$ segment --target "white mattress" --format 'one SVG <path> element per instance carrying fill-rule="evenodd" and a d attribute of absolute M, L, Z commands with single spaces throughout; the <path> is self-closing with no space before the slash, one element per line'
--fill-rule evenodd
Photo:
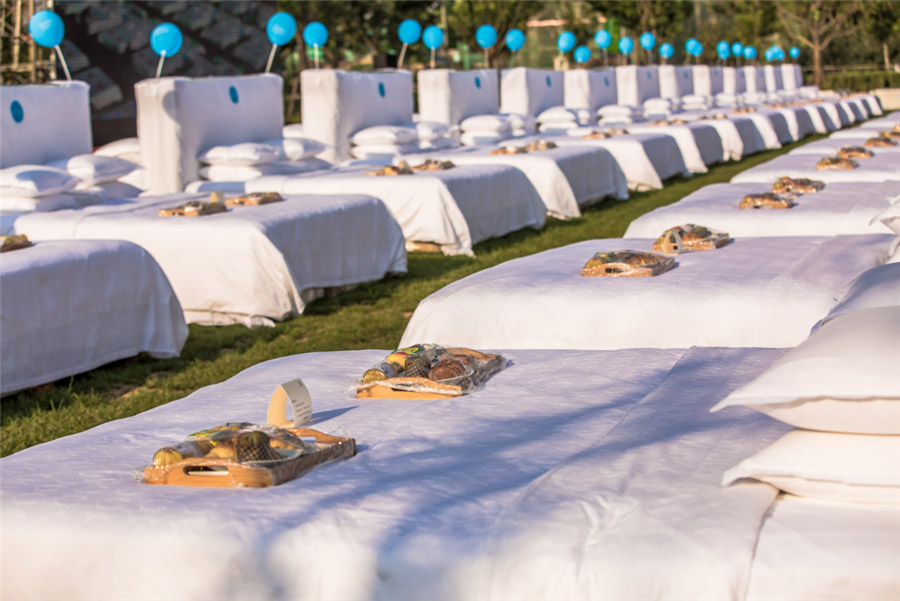
<path fill-rule="evenodd" d="M 515 259 L 455 281 L 420 302 L 401 339 L 401 346 L 423 340 L 434 341 L 441 344 L 491 348 L 578 348 L 582 349 L 675 348 L 694 346 L 749 346 L 782 347 L 794 346 L 806 338 L 811 328 L 836 302 L 846 285 L 864 271 L 884 262 L 894 234 L 864 236 L 740 238 L 719 250 L 678 255 L 676 268 L 652 278 L 582 277 L 579 272 L 595 252 L 628 249 L 650 251 L 655 237 L 591 240 Z"/>
<path fill-rule="evenodd" d="M 742 156 L 747 156 L 768 149 L 776 149 L 781 147 L 778 134 L 774 128 L 772 119 L 765 114 L 751 113 L 733 114 L 729 109 L 717 108 L 699 111 L 688 111 L 676 114 L 673 116 L 689 119 L 699 119 L 705 117 L 710 117 L 717 114 L 724 114 L 727 119 L 709 119 L 709 123 L 714 125 L 732 122 L 739 133 L 742 143 Z"/>
<path fill-rule="evenodd" d="M 698 122 L 687 125 L 673 125 L 657 126 L 646 124 L 633 123 L 627 126 L 629 133 L 642 134 L 662 133 L 670 136 L 675 140 L 682 155 L 686 167 L 693 173 L 708 173 L 707 165 L 721 162 L 724 157 L 723 145 L 716 129 L 706 122 Z"/>
<path fill-rule="evenodd" d="M 142 248 L 125 241 L 67 241 L 38 242 L 31 247 L 3 253 L 0 264 L 0 392 L 5 393 L 34 386 L 90 370 L 110 362 L 145 352 L 156 357 L 171 357 L 179 355 L 188 333 L 181 308 L 169 282 L 153 258 Z"/>
<path fill-rule="evenodd" d="M 835 155 L 840 148 L 848 146 L 864 146 L 866 141 L 873 136 L 864 136 L 858 137 L 831 137 L 807 143 L 792 150 L 787 154 L 812 154 L 820 156 L 830 156 Z M 874 154 L 879 155 L 883 154 L 890 155 L 896 160 L 900 159 L 900 143 L 894 146 L 888 147 L 866 148 Z M 864 160 L 860 159 L 859 162 L 864 165 Z M 858 134 L 862 132 L 856 130 Z"/>
<path fill-rule="evenodd" d="M 414 175 L 398 177 L 367 176 L 364 172 L 378 167 L 359 165 L 343 167 L 308 175 L 288 176 L 266 176 L 245 183 L 246 191 L 278 191 L 284 194 L 314 193 L 319 194 L 368 194 L 380 199 L 399 225 L 407 241 L 438 243 L 444 253 L 473 255 L 472 245 L 489 238 L 496 237 L 527 227 L 540 228 L 545 222 L 546 208 L 534 186 L 521 171 L 507 166 L 495 165 L 469 165 L 436 172 L 421 172 Z"/>
<path fill-rule="evenodd" d="M 900 119 L 889 121 L 889 116 L 881 119 L 875 119 L 867 121 L 856 127 L 837 131 L 831 134 L 830 138 L 867 138 L 879 135 L 880 131 L 890 131 L 896 123 L 900 123 Z"/>
<path fill-rule="evenodd" d="M 688 223 L 699 224 L 740 237 L 755 236 L 818 236 L 848 234 L 886 233 L 890 231 L 879 222 L 870 222 L 893 201 L 900 198 L 900 181 L 886 182 L 839 182 L 829 184 L 821 191 L 796 197 L 796 207 L 780 210 L 765 210 L 739 209 L 738 205 L 743 196 L 771 191 L 771 185 L 756 183 L 727 183 L 713 184 L 699 189 L 673 204 L 658 208 L 633 220 L 625 233 L 625 237 L 648 238 L 660 236 L 667 228 Z"/>
<path fill-rule="evenodd" d="M 158 209 L 178 205 L 192 198 L 208 199 L 207 195 L 177 194 L 106 203 L 83 209 L 30 214 L 17 218 L 16 230 L 35 240 L 62 239 L 126 239 L 147 249 L 169 278 L 189 321 L 207 324 L 242 323 L 261 326 L 302 312 L 306 304 L 321 294 L 321 288 L 342 286 L 380 279 L 386 274 L 406 272 L 406 250 L 401 230 L 382 203 L 369 196 L 292 196 L 284 202 L 260 206 L 232 207 L 227 212 L 199 217 L 158 217 Z"/>
<path fill-rule="evenodd" d="M 858 160 L 859 167 L 849 170 L 817 170 L 816 165 L 821 157 L 816 155 L 794 154 L 783 155 L 769 161 L 743 171 L 732 178 L 732 183 L 745 183 L 749 182 L 772 183 L 781 176 L 797 178 L 805 177 L 830 183 L 837 182 L 880 182 L 900 179 L 900 164 L 895 157 L 885 153 L 877 155 L 871 158 Z"/>

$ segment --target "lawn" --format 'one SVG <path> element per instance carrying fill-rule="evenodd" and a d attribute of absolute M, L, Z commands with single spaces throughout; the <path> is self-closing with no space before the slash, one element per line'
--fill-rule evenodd
<path fill-rule="evenodd" d="M 363 285 L 332 298 L 321 299 L 309 305 L 303 315 L 268 328 L 249 329 L 243 326 L 213 327 L 190 325 L 190 334 L 180 358 L 157 360 L 144 356 L 124 360 L 54 383 L 10 395 L 0 400 L 0 455 L 5 456 L 31 446 L 88 429 L 105 422 L 134 415 L 183 397 L 204 386 L 220 382 L 259 362 L 297 353 L 373 348 L 394 349 L 418 301 L 449 283 L 470 274 L 508 260 L 587 239 L 621 237 L 631 220 L 657 207 L 667 205 L 704 186 L 729 180 L 738 172 L 787 152 L 797 144 L 713 167 L 707 174 L 668 182 L 663 190 L 632 194 L 628 201 L 606 201 L 585 209 L 583 217 L 565 221 L 549 220 L 543 230 L 525 230 L 475 245 L 476 258 L 410 253 L 408 275 Z M 803 144 L 823 136 L 796 143 Z"/>

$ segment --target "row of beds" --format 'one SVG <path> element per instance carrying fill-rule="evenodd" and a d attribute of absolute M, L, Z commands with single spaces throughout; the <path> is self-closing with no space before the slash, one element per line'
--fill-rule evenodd
<path fill-rule="evenodd" d="M 826 386 L 829 373 L 858 390 L 887 378 L 887 426 L 863 437 L 893 444 L 900 394 L 897 244 L 900 156 L 896 148 L 878 149 L 851 171 L 816 171 L 816 162 L 843 146 L 861 144 L 900 123 L 895 113 L 846 129 L 739 174 L 732 183 L 709 186 L 634 221 L 623 238 L 589 241 L 510 261 L 451 284 L 420 302 L 398 346 L 427 342 L 499 352 L 508 365 L 472 394 L 443 400 L 358 399 L 351 383 L 391 350 L 308 353 L 265 362 L 163 407 L 17 453 L 0 461 L 4 535 L 0 539 L 4 598 L 143 598 L 540 599 L 702 598 L 717 599 L 895 598 L 900 590 L 900 479 L 896 473 L 874 486 L 890 500 L 864 503 L 852 495 L 791 495 L 745 470 L 723 485 L 723 476 L 792 432 L 795 424 L 745 407 L 709 410 L 775 373 L 814 374 Z M 464 175 L 484 186 L 492 170 L 530 192 L 535 221 L 508 227 L 540 227 L 547 215 L 564 218 L 550 203 L 571 194 L 576 206 L 641 187 L 615 153 L 686 144 L 684 134 L 625 134 L 591 142 L 565 133 L 538 137 L 579 143 L 468 167 L 459 156 L 483 150 L 441 154 L 458 165 L 442 173 L 378 179 L 363 173 L 383 163 L 343 161 L 326 172 L 229 183 L 225 194 L 278 191 L 286 201 L 191 219 L 162 219 L 157 212 L 223 189 L 220 182 L 195 181 L 197 147 L 184 149 L 181 141 L 205 145 L 189 120 L 173 124 L 175 166 L 142 156 L 148 180 L 178 186 L 80 208 L 16 216 L 15 229 L 37 243 L 2 256 L 4 392 L 64 376 L 64 372 L 29 376 L 6 388 L 8 366 L 27 372 L 26 350 L 52 315 L 58 318 L 43 346 L 99 354 L 83 370 L 137 352 L 177 355 L 186 335 L 185 321 L 257 324 L 298 313 L 318 291 L 405 271 L 405 244 L 430 241 L 449 254 L 471 252 L 471 243 L 507 232 L 477 222 L 491 215 Z M 225 422 L 261 422 L 273 388 L 299 375 L 312 396 L 314 428 L 355 437 L 358 455 L 270 489 L 244 490 L 142 485 L 131 478 L 155 451 L 182 436 Z M 302 85 L 351 115 L 335 125 L 334 152 L 347 137 L 341 130 L 412 121 L 399 98 L 412 90 L 406 73 L 307 72 Z M 652 278 L 584 278 L 579 270 L 597 250 L 649 250 L 663 229 L 692 222 L 729 233 L 731 243 L 714 251 L 679 254 L 672 270 Z M 799 195 L 789 210 L 738 210 L 741 197 L 766 192 L 784 175 L 825 180 L 824 190 Z M 242 102 L 254 102 L 254 80 L 281 90 L 273 76 L 148 82 L 153 87 L 173 85 L 160 98 L 187 90 L 208 99 L 235 86 Z M 738 131 L 731 141 L 762 139 L 740 134 L 762 114 L 828 114 L 819 104 L 738 115 L 647 127 L 709 131 Z M 423 210 L 404 221 L 398 199 L 463 216 L 442 222 L 447 238 L 409 231 Z M 489 112 L 467 85 L 492 73 L 438 74 L 464 83 L 452 106 L 473 104 L 467 116 Z M 553 72 L 518 73 L 529 102 L 560 86 Z M 577 164 L 619 166 L 605 193 L 576 173 Z M 541 161 L 554 161 L 569 190 L 554 197 L 539 173 Z M 134 332 L 132 346 L 110 353 L 102 343 L 113 332 Z M 268 311 L 226 305 L 241 297 L 275 307 Z M 360 94 L 368 88 L 385 99 L 384 108 Z M 527 110 L 535 114 L 561 100 L 555 97 Z M 839 391 L 819 391 L 811 396 L 841 399 Z M 315 96 L 304 98 L 304 111 L 315 109 Z M 70 321 L 80 321 L 81 332 L 66 332 Z M 54 364 L 50 355 L 30 367 Z M 205 304 L 192 302 L 205 289 Z"/>

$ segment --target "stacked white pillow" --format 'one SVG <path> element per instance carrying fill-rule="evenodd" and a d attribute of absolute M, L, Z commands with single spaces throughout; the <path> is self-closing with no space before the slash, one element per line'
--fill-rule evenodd
<path fill-rule="evenodd" d="M 741 98 L 737 95 L 733 94 L 726 94 L 725 92 L 716 94 L 715 99 L 715 106 L 728 107 L 732 108 L 741 106 L 742 104 Z"/>
<path fill-rule="evenodd" d="M 419 151 L 419 142 L 416 129 L 410 126 L 381 125 L 369 127 L 356 132 L 351 138 L 351 155 L 358 159 L 390 159 L 396 156 Z"/>
<path fill-rule="evenodd" d="M 0 170 L 0 211 L 46 211 L 77 206 L 74 199 L 66 193 L 72 191 L 82 181 L 65 170 L 55 167 L 36 165 L 18 165 Z"/>
<path fill-rule="evenodd" d="M 536 132 L 537 123 L 535 118 L 530 115 L 518 113 L 503 113 L 502 116 L 506 117 L 510 124 L 510 132 L 512 137 L 530 136 Z"/>
<path fill-rule="evenodd" d="M 544 132 L 562 132 L 573 128 L 592 125 L 596 122 L 595 116 L 591 110 L 586 108 L 568 108 L 564 106 L 554 106 L 543 111 L 538 115 L 536 119 L 539 125 L 539 131 Z"/>
<path fill-rule="evenodd" d="M 215 146 L 200 153 L 197 158 L 203 164 L 198 172 L 203 179 L 216 182 L 235 181 L 246 181 L 266 175 L 288 175 L 326 168 L 329 164 L 314 158 L 325 149 L 325 145 L 317 141 L 297 137 L 269 139 L 263 142 L 249 142 Z"/>
<path fill-rule="evenodd" d="M 725 485 L 741 478 L 755 478 L 795 495 L 838 501 L 900 505 L 900 299 L 900 270 L 892 265 L 883 265 L 864 273 L 807 339 L 776 362 L 755 380 L 734 392 L 714 407 L 713 411 L 734 405 L 750 407 L 798 428 L 726 472 L 724 480 Z"/>
<path fill-rule="evenodd" d="M 416 132 L 417 138 L 419 142 L 419 148 L 423 150 L 433 150 L 451 148 L 459 145 L 459 127 L 437 122 L 425 121 L 419 121 L 410 125 Z"/>
<path fill-rule="evenodd" d="M 497 144 L 512 136 L 512 124 L 510 118 L 504 115 L 496 114 L 484 114 L 467 117 L 460 124 L 460 140 L 463 145 Z"/>
<path fill-rule="evenodd" d="M 600 108 L 597 112 L 600 119 L 600 123 L 604 125 L 611 124 L 627 124 L 643 119 L 642 108 L 630 106 L 614 104 L 616 105 L 607 105 Z"/>
<path fill-rule="evenodd" d="M 678 110 L 680 103 L 677 99 L 663 98 L 649 98 L 643 104 L 643 113 L 648 119 L 660 117 L 667 118 L 674 112 Z"/>
<path fill-rule="evenodd" d="M 681 97 L 682 110 L 686 111 L 695 110 L 705 110 L 710 108 L 712 104 L 712 99 L 704 95 L 691 94 Z"/>

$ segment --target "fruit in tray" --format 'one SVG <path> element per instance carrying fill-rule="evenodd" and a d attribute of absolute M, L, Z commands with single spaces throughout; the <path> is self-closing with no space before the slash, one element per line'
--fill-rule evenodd
<path fill-rule="evenodd" d="M 581 275 L 591 277 L 646 277 L 655 276 L 671 269 L 675 266 L 674 258 L 648 252 L 628 250 L 608 251 L 595 253 L 587 262 L 581 270 Z"/>
<path fill-rule="evenodd" d="M 850 159 L 863 159 L 870 158 L 875 155 L 871 151 L 859 146 L 846 146 L 840 148 L 837 155 L 839 158 Z"/>
<path fill-rule="evenodd" d="M 768 192 L 770 193 L 753 194 L 749 194 L 744 197 L 739 204 L 739 209 L 787 209 L 796 205 L 792 197 Z"/>
<path fill-rule="evenodd" d="M 882 148 L 889 147 L 893 147 L 897 146 L 897 142 L 888 137 L 877 136 L 867 139 L 864 145 L 866 147 Z"/>
<path fill-rule="evenodd" d="M 797 194 L 814 193 L 825 188 L 825 183 L 819 180 L 813 180 L 806 178 L 791 178 L 787 176 L 783 176 L 777 179 L 773 187 L 772 192 L 776 194 Z"/>
<path fill-rule="evenodd" d="M 668 255 L 676 255 L 681 252 L 702 251 L 719 248 L 729 243 L 730 238 L 727 233 L 711 229 L 703 226 L 692 224 L 686 224 L 668 229 L 656 240 L 653 246 L 653 250 Z"/>
<path fill-rule="evenodd" d="M 0 235 L 0 252 L 6 252 L 18 249 L 29 247 L 34 244 L 23 234 L 18 235 Z"/>
<path fill-rule="evenodd" d="M 528 152 L 525 146 L 506 145 L 491 151 L 490 154 L 495 156 L 504 155 L 508 155 L 523 154 Z"/>
<path fill-rule="evenodd" d="M 849 170 L 857 168 L 859 166 L 857 162 L 851 159 L 836 157 L 823 157 L 816 165 L 816 170 Z"/>
<path fill-rule="evenodd" d="M 190 217 L 207 215 L 228 211 L 225 203 L 194 200 L 169 209 L 159 209 L 159 216 L 164 217 L 181 216 Z"/>
<path fill-rule="evenodd" d="M 552 149 L 557 148 L 557 144 L 555 142 L 544 140 L 535 140 L 525 146 L 525 149 L 530 152 L 537 151 L 543 151 Z"/>
<path fill-rule="evenodd" d="M 389 176 L 410 175 L 414 173 L 412 169 L 406 161 L 400 161 L 395 165 L 386 166 L 380 169 L 367 171 L 365 175 L 372 176 Z"/>
<path fill-rule="evenodd" d="M 228 206 L 251 206 L 268 204 L 285 200 L 278 192 L 264 192 L 262 193 L 252 193 L 228 199 L 224 202 Z"/>
<path fill-rule="evenodd" d="M 427 159 L 422 163 L 412 167 L 412 171 L 437 171 L 450 169 L 454 167 L 454 163 L 448 160 L 442 161 L 431 159 Z"/>
<path fill-rule="evenodd" d="M 310 450 L 310 444 L 287 430 L 273 426 L 258 426 L 248 423 L 221 426 L 193 434 L 187 440 L 160 449 L 153 455 L 152 467 L 166 467 L 187 459 L 204 457 L 209 458 L 229 459 L 241 463 L 259 461 L 278 461 L 294 457 Z"/>

